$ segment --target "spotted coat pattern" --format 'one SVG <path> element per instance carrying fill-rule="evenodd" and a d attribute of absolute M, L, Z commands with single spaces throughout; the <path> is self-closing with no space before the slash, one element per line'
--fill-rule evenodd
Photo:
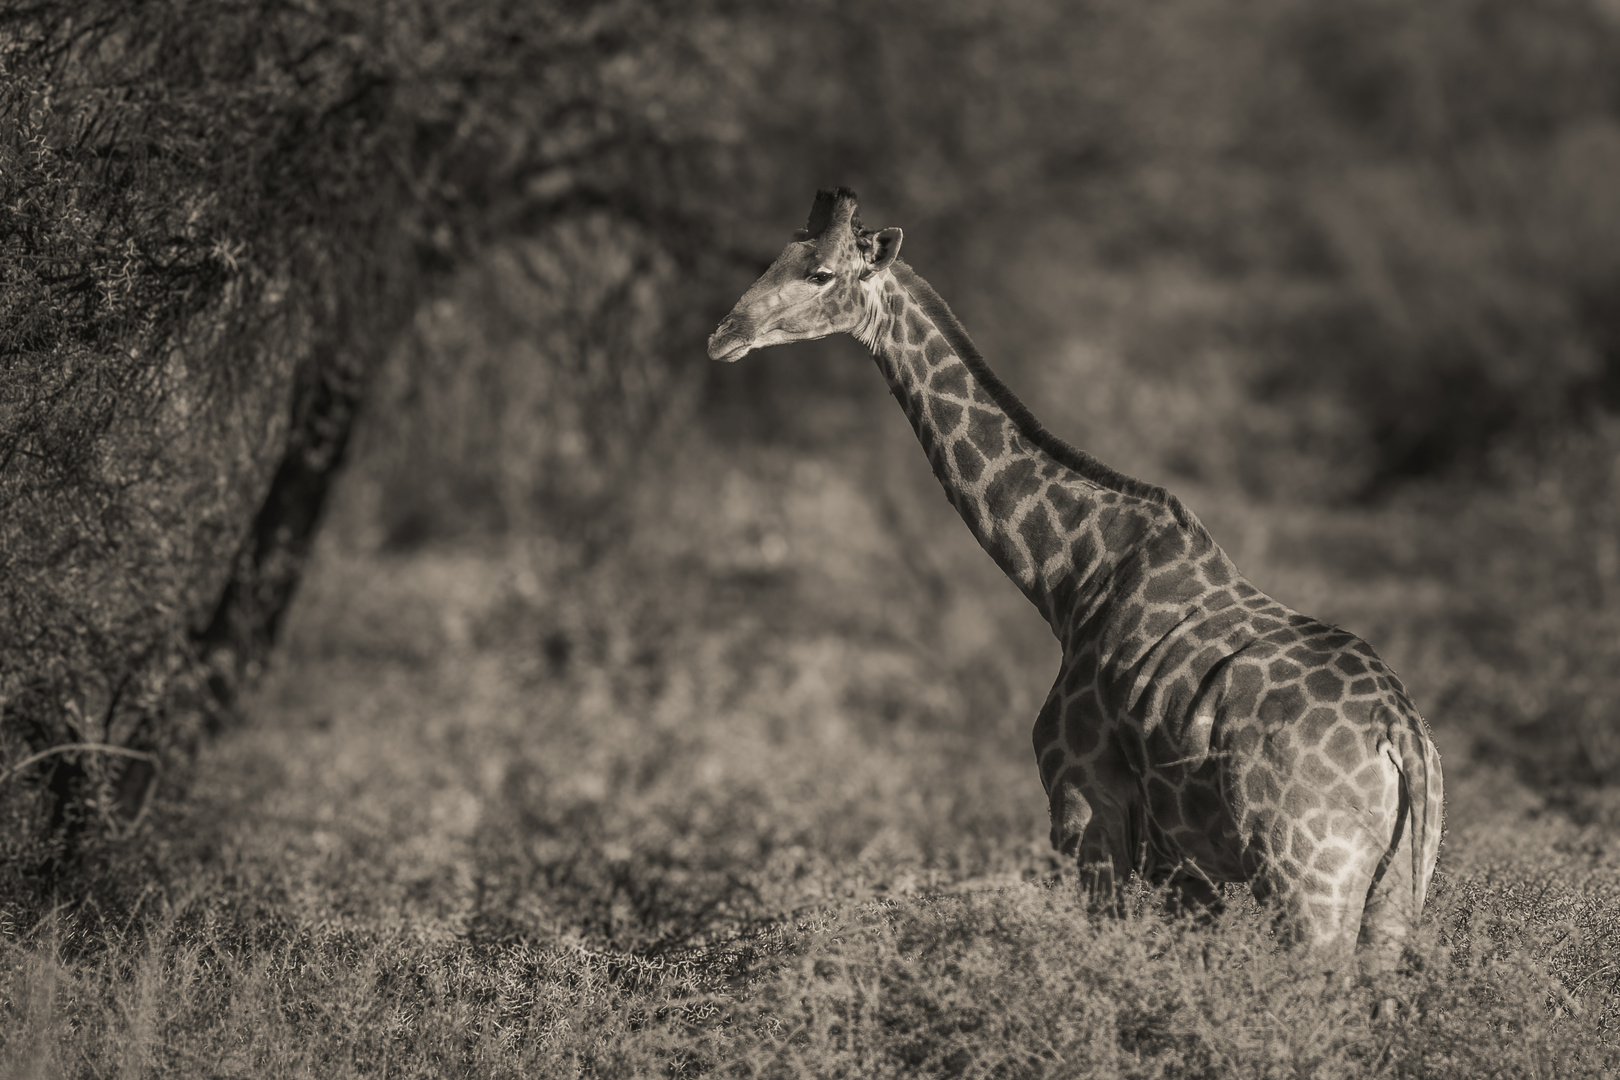
<path fill-rule="evenodd" d="M 897 255 L 900 230 L 869 233 L 858 224 L 853 192 L 820 192 L 810 223 L 738 304 L 710 341 L 711 356 L 732 360 L 761 345 L 850 332 L 868 344 L 950 500 L 985 550 L 1046 618 L 1062 646 L 1063 665 L 1034 726 L 1034 748 L 1050 807 L 1052 844 L 1076 860 L 1093 887 L 1106 895 L 1131 872 L 1171 888 L 1189 902 L 1215 905 L 1223 882 L 1248 882 L 1257 897 L 1274 903 L 1286 936 L 1315 946 L 1399 945 L 1419 917 L 1442 837 L 1442 778 L 1439 758 L 1425 723 L 1393 671 L 1357 636 L 1289 609 L 1248 583 L 1194 515 L 1166 491 L 1125 477 L 1047 434 L 982 360 L 949 308 Z"/>

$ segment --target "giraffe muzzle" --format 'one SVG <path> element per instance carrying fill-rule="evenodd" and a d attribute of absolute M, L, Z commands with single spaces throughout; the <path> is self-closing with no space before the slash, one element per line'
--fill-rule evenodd
<path fill-rule="evenodd" d="M 735 362 L 751 351 L 751 343 L 748 338 L 737 330 L 734 320 L 728 316 L 719 326 L 709 338 L 707 349 L 709 357 L 713 360 L 724 362 Z"/>

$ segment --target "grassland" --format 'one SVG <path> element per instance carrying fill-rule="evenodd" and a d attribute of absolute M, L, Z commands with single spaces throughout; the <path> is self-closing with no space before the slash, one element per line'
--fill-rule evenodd
<path fill-rule="evenodd" d="M 1620 1066 L 1620 804 L 1601 783 L 1554 783 L 1556 770 L 1609 768 L 1601 726 L 1540 716 L 1585 649 L 1613 648 L 1608 605 L 1572 603 L 1552 586 L 1572 532 L 1522 501 L 1414 499 L 1377 510 L 1279 509 L 1191 488 L 1187 497 L 1263 588 L 1366 634 L 1397 667 L 1433 718 L 1446 765 L 1450 828 L 1423 932 L 1398 971 L 1370 978 L 1276 950 L 1262 915 L 1241 895 L 1213 926 L 1165 921 L 1146 895 L 1121 919 L 1090 916 L 1047 846 L 1045 810 L 1026 738 L 1056 659 L 1055 644 L 931 490 L 920 455 L 751 450 L 696 436 L 668 457 L 691 483 L 663 474 L 626 495 L 628 530 L 600 552 L 539 535 L 382 553 L 331 539 L 313 566 L 280 662 L 248 709 L 251 723 L 215 741 L 138 838 L 113 844 L 50 914 L 17 902 L 0 936 L 0 1028 L 6 1077 L 235 1076 L 1605 1076 Z M 1583 677 L 1601 683 L 1602 657 L 1588 657 Z"/>

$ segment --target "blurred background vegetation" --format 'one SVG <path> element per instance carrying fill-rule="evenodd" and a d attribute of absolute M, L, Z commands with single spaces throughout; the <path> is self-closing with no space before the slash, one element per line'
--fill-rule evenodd
<path fill-rule="evenodd" d="M 1620 8 L 1610 0 L 1343 0 L 720 2 L 3 0 L 0 19 L 0 849 L 7 889 L 46 888 L 125 833 L 149 801 L 183 796 L 200 739 L 229 722 L 272 661 L 297 586 L 317 549 L 330 566 L 281 664 L 368 649 L 417 665 L 467 640 L 520 653 L 536 681 L 585 669 L 613 674 L 603 690 L 650 717 L 671 700 L 793 702 L 806 723 L 989 727 L 1021 748 L 1056 648 L 951 517 L 901 419 L 850 341 L 801 346 L 721 369 L 704 359 L 703 337 L 802 220 L 817 185 L 857 187 L 868 224 L 903 226 L 908 260 L 950 300 L 988 358 L 1053 430 L 1123 470 L 1180 491 L 1262 587 L 1367 636 L 1403 673 L 1452 754 L 1513 762 L 1526 780 L 1577 803 L 1620 776 Z M 430 576 L 413 552 L 484 551 L 498 583 L 470 571 L 414 607 L 381 567 Z M 712 668 L 778 672 L 780 683 L 698 687 L 680 681 Z M 144 758 L 65 747 L 114 744 Z"/>

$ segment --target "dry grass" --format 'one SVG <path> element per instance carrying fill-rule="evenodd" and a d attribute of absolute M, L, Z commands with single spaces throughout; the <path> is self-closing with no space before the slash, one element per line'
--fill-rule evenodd
<path fill-rule="evenodd" d="M 1535 660 L 1519 637 L 1476 625 L 1487 600 L 1434 507 L 1295 514 L 1190 496 L 1263 586 L 1370 636 L 1429 707 L 1447 763 L 1450 830 L 1425 928 L 1399 971 L 1369 978 L 1275 950 L 1262 914 L 1240 901 L 1211 926 L 1165 921 L 1147 896 L 1123 919 L 1090 917 L 1047 849 L 1045 808 L 1027 745 L 1029 724 L 1056 663 L 1056 649 L 903 454 L 872 476 L 838 458 L 754 452 L 740 464 L 699 443 L 680 458 L 705 484 L 655 484 L 636 495 L 634 533 L 594 564 L 545 538 L 378 556 L 327 546 L 312 573 L 280 666 L 252 706 L 254 724 L 215 743 L 139 843 L 109 849 L 75 901 L 45 917 L 23 900 L 8 907 L 0 943 L 0 1076 L 1207 1076 L 1607 1076 L 1620 1066 L 1620 874 L 1606 789 L 1534 786 L 1536 770 L 1506 758 L 1526 706 L 1506 692 L 1513 664 Z M 1554 635 L 1528 584 L 1515 599 L 1547 653 L 1571 643 Z M 1575 638 L 1608 610 L 1600 605 L 1566 625 Z"/>

